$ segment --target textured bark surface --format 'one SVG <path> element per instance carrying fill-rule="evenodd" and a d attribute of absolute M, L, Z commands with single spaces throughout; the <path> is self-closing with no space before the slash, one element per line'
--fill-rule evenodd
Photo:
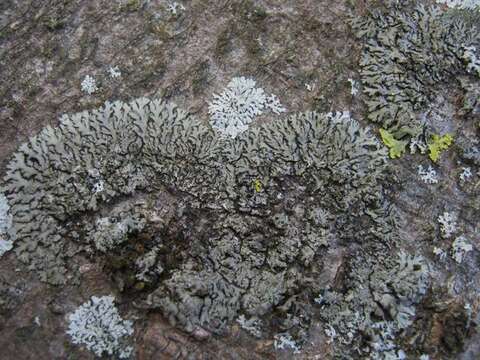
<path fill-rule="evenodd" d="M 182 2 L 186 9 L 174 16 L 167 8 L 168 2 L 161 0 L 51 0 L 3 0 L 0 5 L 0 175 L 5 174 L 5 167 L 16 147 L 47 125 L 57 125 L 60 115 L 99 107 L 106 100 L 127 100 L 142 96 L 160 96 L 173 101 L 203 120 L 208 122 L 208 104 L 214 93 L 220 93 L 233 76 L 253 77 L 265 91 L 276 94 L 289 113 L 314 109 L 320 111 L 350 110 L 365 126 L 363 96 L 351 96 L 349 79 L 358 79 L 358 61 L 360 45 L 351 32 L 347 20 L 350 15 L 361 16 L 367 6 L 364 1 L 294 0 L 218 0 L 187 0 Z M 458 177 L 461 162 L 460 149 L 455 146 L 443 155 L 439 166 L 442 183 L 434 187 L 424 184 L 417 175 L 417 165 L 427 163 L 425 157 L 409 155 L 394 162 L 394 178 L 388 186 L 403 218 L 404 247 L 422 253 L 434 266 L 432 287 L 429 296 L 419 307 L 416 321 L 407 338 L 414 339 L 420 333 L 431 348 L 444 347 L 454 354 L 451 358 L 476 359 L 480 357 L 480 337 L 474 330 L 464 331 L 466 320 L 463 305 L 470 302 L 474 318 L 479 309 L 480 257 L 476 249 L 462 266 L 442 266 L 433 254 L 432 234 L 438 231 L 437 217 L 447 208 L 457 210 L 471 242 L 480 250 L 479 222 L 479 175 L 467 184 L 459 184 Z M 92 353 L 68 342 L 66 316 L 93 295 L 120 294 L 116 284 L 100 265 L 79 259 L 82 278 L 80 285 L 53 287 L 44 284 L 9 252 L 0 259 L 0 359 L 94 359 Z M 138 359 L 292 359 L 329 359 L 336 353 L 324 333 L 324 323 L 313 324 L 309 340 L 300 354 L 274 350 L 273 339 L 253 339 L 234 323 L 226 336 L 192 336 L 172 327 L 161 314 L 147 311 L 132 298 L 117 296 L 123 318 L 135 319 L 135 351 Z M 349 253 L 341 248 L 326 262 L 320 283 L 342 288 L 342 270 Z M 441 128 L 465 134 L 478 132 L 473 123 L 461 123 L 455 108 Z M 94 76 L 100 90 L 90 96 L 82 92 L 80 84 L 86 75 Z M 121 77 L 113 79 L 108 76 L 110 66 L 120 68 Z M 455 106 L 457 93 L 447 90 L 444 96 Z"/>

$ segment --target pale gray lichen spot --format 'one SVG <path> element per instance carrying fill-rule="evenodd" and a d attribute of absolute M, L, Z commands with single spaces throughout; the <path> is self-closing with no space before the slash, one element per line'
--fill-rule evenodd
<path fill-rule="evenodd" d="M 171 14 L 175 16 L 179 14 L 181 12 L 185 11 L 186 9 L 183 4 L 173 1 L 174 2 L 170 2 L 167 6 L 167 9 Z"/>
<path fill-rule="evenodd" d="M 90 300 L 83 304 L 68 316 L 69 326 L 67 333 L 70 336 L 73 343 L 84 346 L 98 356 L 102 356 L 107 355 L 122 359 L 127 359 L 131 357 L 133 353 L 133 347 L 131 346 L 129 337 L 133 334 L 133 322 L 121 318 L 115 305 L 113 296 L 104 296 L 100 297 L 92 296 Z"/>
<path fill-rule="evenodd" d="M 430 165 L 427 166 L 429 167 L 424 168 L 423 165 L 418 165 L 417 171 L 420 178 L 424 183 L 431 184 L 437 184 L 438 182 L 438 178 L 436 170 Z"/>
<path fill-rule="evenodd" d="M 439 260 L 443 261 L 445 260 L 447 256 L 447 252 L 441 248 L 435 246 L 433 249 L 433 254 L 439 258 Z"/>
<path fill-rule="evenodd" d="M 4 238 L 0 238 L 0 256 L 3 256 L 6 252 L 10 251 L 13 247 L 13 242 L 9 240 L 5 240 Z"/>
<path fill-rule="evenodd" d="M 96 80 L 91 76 L 90 75 L 86 75 L 81 84 L 81 87 L 82 91 L 89 95 L 90 95 L 94 93 L 98 90 L 98 88 L 96 84 Z"/>
<path fill-rule="evenodd" d="M 274 338 L 274 348 L 278 350 L 291 349 L 295 355 L 301 352 L 300 346 L 296 342 L 289 333 L 282 333 L 280 334 L 276 334 Z"/>
<path fill-rule="evenodd" d="M 138 232 L 142 230 L 144 226 L 144 220 L 135 217 L 129 214 L 117 218 L 111 216 L 97 219 L 93 231 L 89 235 L 92 239 L 97 249 L 101 251 L 106 252 L 113 249 L 127 240 L 129 235 L 133 232 Z"/>
<path fill-rule="evenodd" d="M 352 96 L 357 96 L 357 95 L 359 92 L 359 85 L 357 81 L 353 79 L 349 78 L 350 79 L 347 79 L 350 84 L 351 90 L 350 92 Z"/>
<path fill-rule="evenodd" d="M 13 245 L 11 230 L 12 222 L 12 217 L 9 211 L 9 206 L 8 201 L 4 194 L 0 192 L 0 257 L 8 251 L 12 249 Z"/>
<path fill-rule="evenodd" d="M 462 171 L 459 176 L 460 180 L 463 182 L 469 181 L 473 176 L 473 175 L 472 171 L 470 167 L 462 167 Z"/>
<path fill-rule="evenodd" d="M 121 77 L 121 72 L 118 66 L 112 67 L 111 65 L 108 70 L 108 72 L 109 76 L 113 79 Z"/>
<path fill-rule="evenodd" d="M 253 317 L 248 319 L 243 314 L 238 317 L 237 322 L 242 328 L 250 334 L 255 337 L 260 338 L 262 333 L 261 328 L 261 321 L 257 318 Z"/>

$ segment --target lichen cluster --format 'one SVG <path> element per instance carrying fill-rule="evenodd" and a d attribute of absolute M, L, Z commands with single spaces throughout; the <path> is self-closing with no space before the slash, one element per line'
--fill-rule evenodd
<path fill-rule="evenodd" d="M 149 100 L 141 98 L 129 103 L 118 102 L 108 103 L 101 109 L 62 117 L 60 127 L 47 127 L 20 147 L 9 164 L 5 179 L 6 191 L 13 218 L 13 226 L 18 233 L 15 250 L 19 258 L 38 274 L 42 280 L 54 284 L 65 283 L 66 266 L 65 259 L 85 248 L 84 243 L 78 240 L 75 228 L 81 214 L 99 209 L 100 204 L 107 204 L 122 196 L 132 195 L 138 189 L 154 188 L 156 183 L 170 184 L 181 190 L 201 195 L 213 188 L 219 169 L 213 159 L 219 150 L 218 141 L 211 129 L 191 119 L 189 115 L 173 106 L 158 100 Z"/>
<path fill-rule="evenodd" d="M 322 306 L 321 317 L 337 333 L 336 350 L 339 358 L 354 358 L 371 355 L 374 359 L 397 359 L 398 353 L 403 351 L 398 344 L 402 333 L 412 324 L 416 313 L 416 307 L 426 293 L 429 284 L 428 269 L 425 260 L 420 256 L 409 255 L 402 251 L 396 255 L 390 254 L 387 248 L 377 248 L 373 251 L 378 255 L 374 257 L 365 249 L 360 250 L 349 264 L 352 270 L 346 280 L 347 292 L 341 293 L 331 289 L 325 289 L 316 300 Z"/>
<path fill-rule="evenodd" d="M 98 297 L 94 296 L 83 304 L 68 316 L 69 326 L 67 333 L 72 339 L 73 343 L 82 345 L 93 352 L 98 356 L 107 355 L 114 356 L 119 359 L 127 359 L 131 357 L 134 348 L 129 343 L 129 338 L 133 333 L 133 322 L 121 318 L 115 305 L 113 296 L 106 296 Z"/>
<path fill-rule="evenodd" d="M 67 260 L 78 254 L 102 261 L 110 271 L 125 272 L 121 290 L 133 289 L 147 291 L 147 306 L 160 309 L 172 323 L 189 332 L 207 331 L 220 334 L 240 315 L 259 326 L 258 333 L 273 327 L 277 333 L 287 333 L 301 343 L 306 339 L 313 314 L 314 299 L 323 288 L 317 279 L 323 268 L 329 247 L 394 246 L 397 239 L 395 211 L 385 198 L 381 183 L 387 169 L 386 152 L 377 139 L 346 113 L 302 113 L 253 127 L 232 139 L 227 139 L 175 107 L 159 100 L 138 99 L 128 103 L 107 103 L 101 109 L 63 117 L 58 128 L 47 128 L 20 147 L 9 165 L 5 186 L 18 239 L 16 243 L 17 256 L 45 281 L 55 284 L 65 283 L 72 273 L 66 266 Z M 76 263 L 68 261 L 70 268 Z"/>
<path fill-rule="evenodd" d="M 390 131 L 394 132 L 398 139 L 407 135 L 414 136 L 420 133 L 422 124 L 420 114 L 437 94 L 438 90 L 450 80 L 473 71 L 475 57 L 474 46 L 479 40 L 478 29 L 462 21 L 461 16 L 449 16 L 436 6 L 415 5 L 413 1 L 403 0 L 401 1 L 387 1 L 383 10 L 375 10 L 365 18 L 356 18 L 353 22 L 353 27 L 356 34 L 363 42 L 363 50 L 360 62 L 360 73 L 368 108 L 368 118 Z"/>
<path fill-rule="evenodd" d="M 210 120 L 213 128 L 228 136 L 235 137 L 240 133 L 248 129 L 249 124 L 257 117 L 261 115 L 268 110 L 278 115 L 286 110 L 280 103 L 278 99 L 275 95 L 269 95 L 261 88 L 256 88 L 256 82 L 252 79 L 241 77 L 234 77 L 228 84 L 225 90 L 220 94 L 214 94 L 214 99 L 209 105 Z"/>
<path fill-rule="evenodd" d="M 47 127 L 20 146 L 12 157 L 0 186 L 0 257 L 12 248 L 21 262 L 11 271 L 29 270 L 50 285 L 65 286 L 58 290 L 65 295 L 108 287 L 135 323 L 139 357 L 213 357 L 244 356 L 255 337 L 251 357 L 291 356 L 354 359 L 452 358 L 458 355 L 468 337 L 474 347 L 474 326 L 478 320 L 478 238 L 475 232 L 479 182 L 480 147 L 478 139 L 480 106 L 480 13 L 477 1 L 438 0 L 434 1 L 390 0 L 343 5 L 320 20 L 311 9 L 324 9 L 328 2 L 300 3 L 286 10 L 272 4 L 259 7 L 251 0 L 211 8 L 192 3 L 191 9 L 171 0 L 158 15 L 134 0 L 119 10 L 140 10 L 162 41 L 153 43 L 174 56 L 178 47 L 190 63 L 191 35 L 204 26 L 206 20 L 190 22 L 190 14 L 204 11 L 218 16 L 233 11 L 206 34 L 210 46 L 190 72 L 174 74 L 181 63 L 163 64 L 170 69 L 168 96 L 180 89 L 186 101 L 217 75 L 227 76 L 229 59 L 246 71 L 285 85 L 284 92 L 269 88 L 295 109 L 302 101 L 292 96 L 303 92 L 303 100 L 322 104 L 352 102 L 355 113 L 365 113 L 374 130 L 361 126 L 348 112 L 328 113 L 311 112 L 283 115 L 286 110 L 275 95 L 267 94 L 252 78 L 234 77 L 204 105 L 209 119 L 198 120 L 165 100 L 141 98 L 126 102 L 108 102 L 101 108 L 62 117 L 57 127 Z M 97 297 L 90 293 L 86 302 L 60 320 L 72 342 L 101 357 L 134 358 L 134 323 L 121 317 L 112 296 Z M 11 314 L 31 301 L 30 281 L 14 284 L 0 280 L 0 309 L 9 324 Z M 352 73 L 351 58 L 339 59 L 354 40 L 346 37 L 343 10 L 358 17 L 350 22 L 361 48 L 359 73 Z M 120 59 L 117 67 L 110 66 L 107 75 L 131 83 L 132 67 Z M 40 313 L 30 318 L 46 337 L 55 319 Z M 87 95 L 96 94 L 101 84 L 88 74 L 80 85 Z M 23 320 L 21 330 L 10 333 L 24 337 L 32 332 Z M 407 153 L 426 155 L 420 164 L 416 156 L 396 162 Z M 160 79 L 154 65 L 143 78 Z M 331 82 L 339 93 L 327 95 L 323 87 Z M 56 302 L 47 305 L 54 317 L 60 313 Z M 297 28 L 288 25 L 305 16 Z M 299 54 L 313 63 L 297 62 Z M 176 31 L 190 24 L 193 31 Z M 323 72 L 314 69 L 328 63 Z M 24 93 L 15 90 L 14 100 Z M 4 256 L 9 263 L 15 254 Z M 325 97 L 339 95 L 336 101 Z M 307 46 L 317 40 L 318 47 Z M 201 344 L 197 340 L 215 339 Z"/>

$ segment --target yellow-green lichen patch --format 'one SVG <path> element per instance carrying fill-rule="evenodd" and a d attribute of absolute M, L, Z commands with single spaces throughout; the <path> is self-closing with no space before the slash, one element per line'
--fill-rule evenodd
<path fill-rule="evenodd" d="M 252 182 L 253 189 L 254 187 L 255 192 L 261 192 L 263 187 L 262 182 L 260 180 L 256 179 Z"/>
<path fill-rule="evenodd" d="M 406 149 L 407 143 L 408 142 L 395 139 L 392 133 L 384 129 L 380 129 L 379 131 L 383 142 L 389 149 L 389 156 L 393 159 L 401 157 L 405 151 Z"/>
<path fill-rule="evenodd" d="M 446 134 L 442 136 L 438 135 L 439 134 L 434 134 L 428 143 L 429 155 L 430 159 L 435 162 L 438 162 L 441 152 L 449 148 L 449 147 L 453 142 L 453 138 L 451 134 Z"/>

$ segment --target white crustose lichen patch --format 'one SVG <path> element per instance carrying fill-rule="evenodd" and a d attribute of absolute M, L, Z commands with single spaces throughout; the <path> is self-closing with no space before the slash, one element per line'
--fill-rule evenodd
<path fill-rule="evenodd" d="M 426 183 L 429 184 L 434 184 L 438 183 L 438 179 L 436 171 L 429 164 L 428 168 L 424 168 L 421 164 L 418 167 L 418 176 L 419 174 L 421 180 Z"/>
<path fill-rule="evenodd" d="M 350 92 L 352 96 L 354 96 L 358 95 L 359 91 L 359 86 L 356 80 L 352 79 L 349 78 L 348 81 L 349 82 L 351 87 L 351 91 Z"/>
<path fill-rule="evenodd" d="M 282 333 L 274 336 L 274 348 L 278 350 L 289 349 L 293 350 L 293 353 L 296 354 L 300 353 L 300 347 L 297 343 L 292 337 L 289 333 Z"/>
<path fill-rule="evenodd" d="M 89 95 L 93 94 L 94 93 L 98 90 L 95 79 L 92 76 L 88 75 L 87 74 L 81 84 L 81 87 L 82 91 Z"/>
<path fill-rule="evenodd" d="M 244 77 L 234 77 L 228 84 L 226 88 L 220 95 L 214 93 L 214 100 L 209 105 L 210 120 L 213 128 L 225 134 L 234 138 L 240 133 L 248 129 L 249 124 L 258 116 L 262 115 L 267 110 L 279 114 L 286 111 L 275 95 L 267 95 L 262 88 L 256 88 L 256 83 L 253 79 L 249 79 Z"/>
<path fill-rule="evenodd" d="M 463 167 L 459 177 L 460 177 L 460 180 L 464 182 L 470 179 L 473 175 L 470 167 Z"/>
<path fill-rule="evenodd" d="M 83 345 L 98 356 L 108 355 L 123 359 L 128 359 L 132 355 L 133 349 L 128 343 L 128 337 L 133 334 L 133 322 L 121 318 L 114 304 L 114 296 L 108 296 L 99 297 L 93 296 L 90 300 L 83 304 L 73 313 L 68 316 L 69 328 L 67 332 L 71 337 L 74 344 Z"/>
<path fill-rule="evenodd" d="M 440 224 L 440 228 L 441 232 L 444 237 L 448 238 L 454 233 L 457 231 L 457 226 L 456 217 L 455 213 L 445 212 L 443 214 L 439 216 L 438 221 Z"/>
<path fill-rule="evenodd" d="M 112 78 L 117 78 L 121 77 L 121 72 L 118 66 L 112 67 L 111 65 L 108 70 L 109 76 Z"/>
<path fill-rule="evenodd" d="M 169 12 L 173 15 L 178 15 L 179 13 L 180 12 L 185 10 L 185 7 L 181 4 L 177 2 L 172 2 L 168 4 L 167 8 Z"/>

